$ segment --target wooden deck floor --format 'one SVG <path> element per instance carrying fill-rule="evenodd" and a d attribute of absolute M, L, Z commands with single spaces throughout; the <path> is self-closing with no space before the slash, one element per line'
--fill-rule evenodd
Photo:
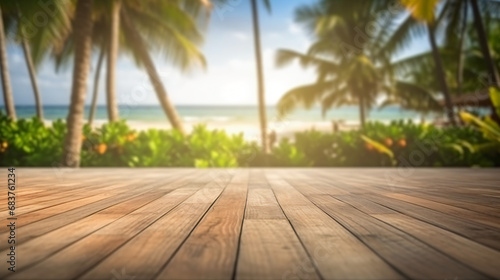
<path fill-rule="evenodd" d="M 9 227 L 0 227 L 0 249 L 3 260 L 0 278 L 15 279 L 330 279 L 398 279 L 402 278 L 453 279 L 500 278 L 500 169 L 417 169 L 413 170 L 385 169 L 245 169 L 239 170 L 217 169 L 94 169 L 64 170 L 48 169 L 16 169 L 16 212 L 16 273 L 9 272 L 5 261 L 9 252 Z M 7 225 L 7 206 L 0 214 Z M 7 181 L 7 171 L 5 167 L 0 174 Z M 5 190 L 2 201 L 7 202 Z"/>

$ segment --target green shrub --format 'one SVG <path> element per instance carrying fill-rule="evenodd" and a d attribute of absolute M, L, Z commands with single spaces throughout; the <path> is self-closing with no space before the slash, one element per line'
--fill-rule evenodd
<path fill-rule="evenodd" d="M 159 130 L 153 129 L 138 132 L 130 128 L 125 121 L 105 125 L 94 130 L 84 125 L 82 141 L 81 166 L 179 167 L 220 167 L 271 166 L 388 166 L 400 165 L 420 167 L 429 166 L 500 166 L 500 150 L 480 148 L 491 146 L 491 140 L 488 135 L 473 127 L 439 128 L 429 125 L 415 124 L 411 122 L 395 121 L 387 125 L 379 123 L 368 123 L 364 129 L 333 133 L 324 133 L 313 130 L 297 133 L 293 139 L 282 139 L 272 150 L 270 155 L 264 155 L 257 143 L 245 141 L 243 135 L 229 135 L 225 132 L 217 130 L 211 131 L 204 126 L 196 126 L 190 135 L 184 136 L 176 130 Z M 67 126 L 60 120 L 54 121 L 51 126 L 46 126 L 35 118 L 27 120 L 12 121 L 0 112 L 0 166 L 59 166 Z"/>
<path fill-rule="evenodd" d="M 29 120 L 23 119 L 16 122 L 11 120 L 5 115 L 0 113 L 0 142 L 2 146 L 0 150 L 0 165 L 7 166 L 7 165 L 18 166 L 52 166 L 55 158 L 60 159 L 62 154 L 62 149 L 64 137 L 66 133 L 66 126 L 60 121 L 55 121 L 51 127 L 45 127 L 43 123 L 35 118 Z"/>

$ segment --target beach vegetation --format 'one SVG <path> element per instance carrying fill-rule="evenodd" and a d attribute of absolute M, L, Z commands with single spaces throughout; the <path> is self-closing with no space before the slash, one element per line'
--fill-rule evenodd
<path fill-rule="evenodd" d="M 91 129 L 87 124 L 83 128 L 80 142 L 81 154 L 81 165 L 91 167 L 107 166 L 124 167 L 241 167 L 264 166 L 291 167 L 325 167 L 402 166 L 424 167 L 429 166 L 500 166 L 499 130 L 489 131 L 492 126 L 487 120 L 480 121 L 474 126 L 439 128 L 432 125 L 416 124 L 412 122 L 397 121 L 387 124 L 367 122 L 365 128 L 333 133 L 328 133 L 312 130 L 296 133 L 292 138 L 283 138 L 271 148 L 270 153 L 265 154 L 257 142 L 246 140 L 243 134 L 229 134 L 222 130 L 210 130 L 202 125 L 196 126 L 187 136 L 176 130 L 150 129 L 136 132 L 123 121 L 103 124 L 99 129 Z M 54 121 L 51 126 L 46 126 L 36 118 L 14 121 L 4 114 L 0 114 L 0 165 L 59 167 L 67 128 L 62 120 Z"/>

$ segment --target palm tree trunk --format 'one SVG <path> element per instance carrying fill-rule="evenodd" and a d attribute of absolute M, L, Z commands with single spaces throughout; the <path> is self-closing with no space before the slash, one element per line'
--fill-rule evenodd
<path fill-rule="evenodd" d="M 463 13 L 462 24 L 460 32 L 460 38 L 459 53 L 457 69 L 457 94 L 460 95 L 462 94 L 463 84 L 463 75 L 464 65 L 465 53 L 464 51 L 466 34 L 467 24 L 468 6 L 466 1 L 463 6 Z"/>
<path fill-rule="evenodd" d="M 95 114 L 96 107 L 97 105 L 97 101 L 99 89 L 100 74 L 104 57 L 104 48 L 101 48 L 100 53 L 96 67 L 96 72 L 94 78 L 94 82 L 92 99 L 89 114 L 88 126 L 92 127 L 93 122 Z"/>
<path fill-rule="evenodd" d="M 106 85 L 107 93 L 107 102 L 108 116 L 109 122 L 114 122 L 118 121 L 119 116 L 118 111 L 118 107 L 116 99 L 116 64 L 118 51 L 119 39 L 120 12 L 121 2 L 120 0 L 115 0 L 111 2 L 112 7 L 111 16 L 110 35 L 107 58 L 107 81 Z"/>
<path fill-rule="evenodd" d="M 359 104 L 360 122 L 361 129 L 365 127 L 366 117 L 366 108 L 363 95 L 361 93 L 358 98 Z"/>
<path fill-rule="evenodd" d="M 92 30 L 92 0 L 78 0 L 76 5 L 74 27 L 75 33 L 74 38 L 75 42 L 73 78 L 72 84 L 71 101 L 69 109 L 69 113 L 67 119 L 67 127 L 68 131 L 64 143 L 62 165 L 69 167 L 78 167 L 80 164 L 80 157 L 83 121 L 84 113 L 84 106 L 87 88 L 87 78 L 90 66 L 92 42 L 91 34 Z"/>
<path fill-rule="evenodd" d="M 42 105 L 40 92 L 39 90 L 37 81 L 35 68 L 32 60 L 30 48 L 27 41 L 23 38 L 21 42 L 27 66 L 29 73 L 35 99 L 36 108 L 37 116 L 38 119 L 43 121 L 44 118 L 43 113 L 43 109 Z"/>
<path fill-rule="evenodd" d="M 432 51 L 435 63 L 435 69 L 437 78 L 441 88 L 441 90 L 444 96 L 445 101 L 446 113 L 448 118 L 451 125 L 456 126 L 456 121 L 450 94 L 447 84 L 443 65 L 442 61 L 437 44 L 435 38 L 434 32 L 434 28 L 431 24 L 427 24 L 430 43 L 431 43 Z"/>
<path fill-rule="evenodd" d="M 121 16 L 126 33 L 127 31 L 127 36 L 132 44 L 131 46 L 141 62 L 145 67 L 158 99 L 165 113 L 173 128 L 176 129 L 185 135 L 186 133 L 180 118 L 175 107 L 169 98 L 166 90 L 156 70 L 145 43 L 133 24 L 128 18 L 126 12 L 122 8 Z"/>
<path fill-rule="evenodd" d="M 16 120 L 16 113 L 14 103 L 12 90 L 9 71 L 7 56 L 6 44 L 6 40 L 4 31 L 2 11 L 0 6 L 0 72 L 2 80 L 2 86 L 4 97 L 4 104 L 7 115 L 9 117 L 13 120 Z"/>
<path fill-rule="evenodd" d="M 22 27 L 18 27 L 20 31 L 21 35 L 21 44 L 25 58 L 25 59 L 29 73 L 35 99 L 36 109 L 38 119 L 43 121 L 43 109 L 41 100 L 41 96 L 38 85 L 36 76 L 36 72 L 31 55 L 31 50 L 28 41 L 25 37 L 24 31 Z M 21 22 L 21 11 L 18 4 L 16 6 L 18 14 L 18 21 Z"/>
<path fill-rule="evenodd" d="M 478 36 L 479 43 L 485 60 L 486 62 L 489 74 L 489 84 L 497 87 L 500 87 L 500 81 L 497 70 L 494 63 L 493 59 L 492 59 L 487 37 L 482 19 L 482 17 L 479 9 L 477 0 L 470 0 L 474 17 L 474 23 Z"/>
<path fill-rule="evenodd" d="M 265 154 L 269 153 L 268 137 L 267 132 L 267 123 L 266 112 L 265 99 L 264 84 L 263 71 L 261 50 L 260 35 L 258 13 L 257 5 L 256 0 L 251 0 L 252 9 L 253 29 L 254 37 L 257 73 L 258 89 L 258 94 L 259 116 L 261 132 L 262 149 Z"/>

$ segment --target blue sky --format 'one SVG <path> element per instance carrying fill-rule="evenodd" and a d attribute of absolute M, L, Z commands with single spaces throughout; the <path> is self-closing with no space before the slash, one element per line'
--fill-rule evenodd
<path fill-rule="evenodd" d="M 251 15 L 249 0 L 231 0 L 224 6 L 216 6 L 205 34 L 205 43 L 202 48 L 208 63 L 207 70 L 196 70 L 189 73 L 183 73 L 171 67 L 158 56 L 153 56 L 158 70 L 173 102 L 178 105 L 210 105 L 257 104 L 256 80 Z M 286 48 L 304 52 L 311 42 L 309 37 L 293 20 L 294 9 L 298 6 L 312 2 L 305 0 L 273 0 L 270 15 L 261 4 L 259 8 L 267 104 L 274 105 L 286 91 L 296 86 L 314 81 L 314 72 L 302 69 L 297 64 L 278 70 L 274 65 L 274 57 L 277 49 Z M 117 68 L 117 82 L 118 102 L 126 105 L 143 104 L 157 104 L 156 96 L 143 69 L 137 68 L 132 60 L 124 55 L 120 55 Z M 44 105 L 53 104 L 62 105 L 69 104 L 71 83 L 72 66 L 70 65 L 56 73 L 53 63 L 45 61 L 38 70 L 38 80 Z M 13 44 L 9 44 L 8 49 L 10 72 L 16 105 L 34 105 L 32 90 L 21 49 Z M 401 55 L 419 52 L 428 47 L 425 41 L 413 45 Z M 87 104 L 90 103 L 90 96 L 93 80 L 93 73 L 97 55 L 95 52 L 88 85 Z M 105 67 L 103 68 L 98 103 L 104 104 Z M 0 102 L 3 106 L 3 98 Z"/>

